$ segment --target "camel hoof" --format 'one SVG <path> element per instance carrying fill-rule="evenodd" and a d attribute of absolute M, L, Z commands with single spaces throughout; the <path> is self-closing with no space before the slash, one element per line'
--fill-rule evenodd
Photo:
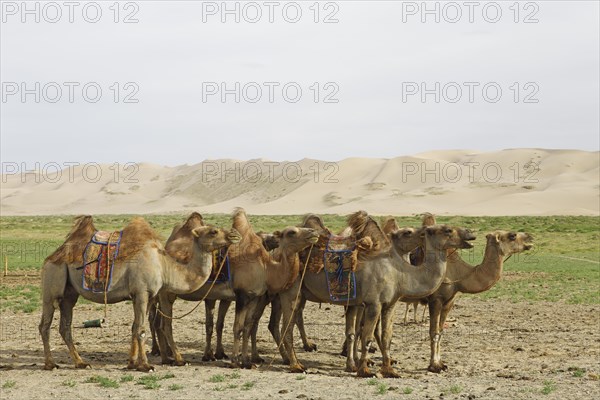
<path fill-rule="evenodd" d="M 400 378 L 400 376 L 393 368 L 389 367 L 383 367 L 380 369 L 381 375 L 385 378 Z"/>
<path fill-rule="evenodd" d="M 137 369 L 137 365 L 135 363 L 129 362 L 126 368 L 126 369 L 130 370 L 134 370 Z"/>
<path fill-rule="evenodd" d="M 144 372 L 154 372 L 155 370 L 154 366 L 146 364 L 142 365 L 139 365 L 136 369 L 137 371 Z"/>
<path fill-rule="evenodd" d="M 440 364 L 432 364 L 428 367 L 428 371 L 431 372 L 435 373 L 439 373 L 443 371 L 445 371 L 449 368 L 444 364 L 442 363 Z"/>
<path fill-rule="evenodd" d="M 43 370 L 47 370 L 50 371 L 54 369 L 58 369 L 60 368 L 57 364 L 53 363 L 46 363 L 43 368 Z"/>
<path fill-rule="evenodd" d="M 251 362 L 259 364 L 263 364 L 265 361 L 264 359 L 257 355 L 256 356 L 252 356 L 251 361 Z"/>
<path fill-rule="evenodd" d="M 350 372 L 352 373 L 357 372 L 358 369 L 357 368 L 355 365 L 347 365 L 345 369 L 346 372 Z"/>
<path fill-rule="evenodd" d="M 202 361 L 207 361 L 205 362 L 211 361 L 215 361 L 216 359 L 214 355 L 210 354 L 209 355 L 205 354 L 202 358 Z"/>
<path fill-rule="evenodd" d="M 244 369 L 256 369 L 256 367 L 252 362 L 246 361 L 247 362 L 242 362 L 241 368 L 242 367 Z"/>
<path fill-rule="evenodd" d="M 308 343 L 303 346 L 303 347 L 306 352 L 310 352 L 317 351 L 317 345 L 314 343 L 308 342 Z"/>
<path fill-rule="evenodd" d="M 215 353 L 215 357 L 217 360 L 228 359 L 230 358 L 223 352 L 225 351 L 218 351 Z"/>
<path fill-rule="evenodd" d="M 91 370 L 91 365 L 89 363 L 85 363 L 81 362 L 82 363 L 77 363 L 75 366 L 76 369 L 85 369 L 90 368 Z"/>
<path fill-rule="evenodd" d="M 305 368 L 301 364 L 297 364 L 293 366 L 290 366 L 290 372 L 293 373 L 303 373 L 305 372 Z"/>
<path fill-rule="evenodd" d="M 376 375 L 376 374 L 371 372 L 368 367 L 366 367 L 358 369 L 357 373 L 357 377 L 368 378 L 375 377 Z"/>
<path fill-rule="evenodd" d="M 175 360 L 172 365 L 177 366 L 185 366 L 190 364 L 186 361 L 182 359 L 180 360 Z"/>

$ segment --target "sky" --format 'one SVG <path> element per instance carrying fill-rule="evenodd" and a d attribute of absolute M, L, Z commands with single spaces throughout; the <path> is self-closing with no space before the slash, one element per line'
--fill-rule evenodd
<path fill-rule="evenodd" d="M 2 86 L 0 107 L 1 155 L 3 163 L 128 162 L 147 162 L 172 166 L 218 158 L 289 160 L 308 158 L 335 161 L 350 157 L 388 158 L 433 150 L 454 149 L 492 150 L 527 147 L 599 150 L 599 2 L 593 1 L 477 2 L 472 7 L 460 2 L 422 2 L 390 1 L 264 2 L 138 1 L 120 3 L 115 8 L 114 1 L 78 2 L 71 8 L 62 2 L 2 2 L 0 36 L 0 79 Z"/>

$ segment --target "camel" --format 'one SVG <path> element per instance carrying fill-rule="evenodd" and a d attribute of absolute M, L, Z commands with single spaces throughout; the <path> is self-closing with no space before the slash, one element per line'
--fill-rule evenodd
<path fill-rule="evenodd" d="M 296 295 L 301 288 L 304 297 L 309 301 L 354 306 L 365 305 L 364 326 L 362 330 L 362 354 L 356 376 L 363 377 L 375 376 L 368 368 L 367 349 L 373 339 L 375 325 L 381 314 L 383 331 L 382 343 L 383 363 L 381 373 L 387 377 L 399 377 L 391 365 L 388 351 L 392 332 L 391 320 L 396 302 L 400 297 L 417 298 L 431 294 L 439 287 L 445 274 L 446 266 L 446 248 L 471 248 L 469 241 L 475 238 L 469 231 L 444 225 L 435 225 L 423 229 L 423 239 L 426 244 L 426 262 L 422 266 L 415 268 L 401 259 L 391 256 L 389 252 L 376 253 L 371 256 L 369 251 L 364 252 L 366 255 L 359 259 L 359 265 L 356 272 L 356 280 L 357 294 L 355 299 L 340 304 L 331 302 L 324 272 L 315 273 L 307 271 L 301 287 L 300 280 L 296 280 L 291 287 L 279 294 L 282 308 L 283 322 L 290 321 L 295 317 Z M 349 216 L 348 223 L 355 234 L 372 237 L 385 236 L 376 223 L 363 210 Z M 293 328 L 285 332 L 283 342 L 290 361 L 290 371 L 295 372 L 302 372 L 306 370 L 298 361 L 293 350 Z M 349 339 L 354 337 L 354 322 L 347 315 L 346 324 L 346 334 Z M 354 341 L 348 340 L 349 346 Z M 373 243 L 379 242 L 373 238 Z"/>
<path fill-rule="evenodd" d="M 82 266 L 84 249 L 97 230 L 94 225 L 92 216 L 78 216 L 71 231 L 67 236 L 65 243 L 46 259 L 42 268 L 42 296 L 43 308 L 39 330 L 43 341 L 45 360 L 44 369 L 51 370 L 58 367 L 53 360 L 49 342 L 50 330 L 55 308 L 60 307 L 60 333 L 68 348 L 76 368 L 85 368 L 90 366 L 82 360 L 75 347 L 72 336 L 72 324 L 73 308 L 80 296 L 95 303 L 115 303 L 131 299 L 133 303 L 134 319 L 132 326 L 132 339 L 127 368 L 146 372 L 154 369 L 148 362 L 144 348 L 145 337 L 144 320 L 148 304 L 163 288 L 180 294 L 196 290 L 204 284 L 208 278 L 212 267 L 211 256 L 213 250 L 236 243 L 240 240 L 240 235 L 234 230 L 228 231 L 210 226 L 196 228 L 193 232 L 195 239 L 190 263 L 186 265 L 177 262 L 165 252 L 157 234 L 143 218 L 136 218 L 123 229 L 120 249 L 113 269 L 111 286 L 107 291 L 99 293 L 86 290 L 82 287 L 83 271 Z"/>
<path fill-rule="evenodd" d="M 227 283 L 215 284 L 208 297 L 213 302 L 207 304 L 207 343 L 203 359 L 208 360 L 214 359 L 211 346 L 212 326 L 212 310 L 214 310 L 214 300 L 221 299 L 217 329 L 217 356 L 223 356 L 221 337 L 225 313 L 231 301 L 236 300 L 236 312 L 234 324 L 234 341 L 232 359 L 232 365 L 251 368 L 254 362 L 261 362 L 256 348 L 254 322 L 255 315 L 262 306 L 266 293 L 275 293 L 287 287 L 298 275 L 300 267 L 297 252 L 317 241 L 317 235 L 312 229 L 289 227 L 274 234 L 276 240 L 280 245 L 270 255 L 263 246 L 261 238 L 254 232 L 243 209 L 239 208 L 233 212 L 233 227 L 242 234 L 242 239 L 236 246 L 231 246 L 229 251 L 232 279 L 231 286 Z M 172 315 L 172 305 L 176 297 L 188 300 L 201 300 L 209 288 L 206 286 L 193 293 L 182 296 L 167 294 L 161 297 L 161 308 L 165 302 L 163 312 L 167 315 Z M 168 241 L 167 251 L 182 252 L 183 255 L 189 246 L 185 229 L 176 229 L 172 235 L 173 239 Z M 167 318 L 163 323 L 163 334 L 178 366 L 185 363 L 178 351 L 173 339 L 171 321 Z M 252 357 L 248 357 L 248 336 L 252 336 Z M 240 356 L 240 336 L 242 336 L 241 357 Z M 224 301 L 228 302 L 226 307 L 222 307 Z M 159 343 L 162 335 L 158 335 Z M 166 351 L 163 359 L 168 355 Z"/>
<path fill-rule="evenodd" d="M 501 277 L 504 260 L 511 255 L 529 250 L 533 247 L 533 237 L 528 233 L 497 230 L 486 235 L 486 246 L 483 259 L 480 264 L 473 266 L 463 261 L 456 252 L 448 252 L 448 264 L 444 280 L 439 288 L 428 296 L 423 297 L 428 305 L 430 318 L 430 334 L 431 356 L 428 371 L 438 373 L 448 368 L 441 360 L 440 343 L 446 319 L 453 306 L 458 293 L 479 293 L 488 290 L 496 284 Z"/>

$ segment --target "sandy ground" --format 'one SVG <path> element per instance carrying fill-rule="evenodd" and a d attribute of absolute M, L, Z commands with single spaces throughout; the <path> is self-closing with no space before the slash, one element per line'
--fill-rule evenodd
<path fill-rule="evenodd" d="M 176 339 L 190 365 L 182 367 L 162 366 L 158 357 L 150 356 L 157 375 L 174 374 L 173 378 L 161 380 L 159 389 L 146 389 L 135 382 L 143 373 L 124 370 L 129 343 L 132 308 L 127 302 L 109 306 L 108 328 L 75 329 L 76 342 L 83 358 L 93 365 L 93 369 L 76 370 L 72 367 L 66 347 L 59 338 L 56 314 L 51 339 L 56 361 L 62 368 L 51 372 L 40 370 L 43 363 L 42 343 L 37 331 L 39 312 L 30 314 L 3 312 L 1 316 L 0 379 L 3 385 L 8 381 L 15 381 L 13 388 L 1 388 L 1 398 L 29 399 L 150 398 L 172 399 L 191 398 L 256 399 L 273 398 L 296 399 L 437 398 L 478 399 L 516 398 L 529 399 L 600 398 L 600 306 L 547 303 L 513 303 L 506 301 L 483 301 L 474 296 L 464 296 L 458 300 L 443 338 L 443 358 L 450 368 L 446 373 L 434 374 L 426 371 L 429 353 L 427 324 L 402 324 L 403 304 L 398 306 L 393 344 L 393 355 L 399 362 L 400 379 L 381 379 L 389 388 L 385 394 L 376 396 L 377 386 L 343 371 L 345 359 L 338 354 L 343 340 L 342 307 L 309 303 L 306 310 L 307 332 L 319 346 L 317 352 L 305 352 L 298 346 L 299 359 L 309 368 L 307 375 L 290 374 L 277 358 L 270 368 L 264 365 L 254 370 L 234 370 L 229 368 L 226 361 L 202 362 L 204 319 L 203 308 L 182 320 L 175 321 Z M 268 362 L 275 356 L 275 346 L 266 327 L 266 318 L 262 317 L 258 348 Z M 103 316 L 102 305 L 79 304 L 75 310 L 75 323 Z M 93 383 L 84 383 L 90 376 L 99 375 L 117 380 L 131 373 L 135 381 L 120 383 L 120 388 L 103 388 Z M 225 343 L 226 351 L 231 348 L 232 312 L 226 325 Z M 176 316 L 193 307 L 192 303 L 177 301 Z M 226 376 L 224 382 L 211 382 L 209 378 L 218 374 Z M 582 368 L 586 371 L 579 377 L 574 368 Z M 175 383 L 182 388 L 174 391 L 168 388 Z M 542 393 L 544 387 L 552 387 L 549 394 Z M 405 388 L 411 388 L 413 393 L 405 394 Z M 379 363 L 379 352 L 372 357 Z"/>
<path fill-rule="evenodd" d="M 599 153 L 573 150 L 510 149 L 493 152 L 482 152 L 466 150 L 437 151 L 388 159 L 350 158 L 335 162 L 305 159 L 294 162 L 274 162 L 266 160 L 208 160 L 197 164 L 168 167 L 147 163 L 120 165 L 101 165 L 89 163 L 57 171 L 57 165 L 39 165 L 39 175 L 21 171 L 18 165 L 11 166 L 2 177 L 1 215 L 18 215 L 158 213 L 179 212 L 229 213 L 236 207 L 242 207 L 252 214 L 303 214 L 308 212 L 346 214 L 362 208 L 376 215 L 409 215 L 426 211 L 441 215 L 596 215 L 600 214 L 599 191 L 600 172 Z M 31 170 L 36 166 L 25 166 Z"/>

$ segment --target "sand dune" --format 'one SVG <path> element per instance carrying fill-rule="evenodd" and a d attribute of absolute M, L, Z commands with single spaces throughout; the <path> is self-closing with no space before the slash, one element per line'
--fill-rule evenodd
<path fill-rule="evenodd" d="M 255 214 L 300 214 L 308 212 L 345 214 L 362 208 L 374 214 L 408 215 L 428 211 L 443 215 L 600 215 L 600 153 L 573 150 L 511 149 L 496 152 L 483 152 L 463 150 L 436 151 L 387 159 L 350 158 L 335 162 L 305 159 L 295 162 L 274 162 L 262 159 L 244 161 L 232 160 L 206 160 L 198 164 L 169 167 L 146 163 L 119 166 L 88 164 L 57 170 L 56 165 L 41 165 L 41 171 L 24 175 L 17 170 L 2 175 L 1 215 L 23 215 L 125 213 L 137 214 L 198 211 L 203 212 L 229 212 L 238 205 Z"/>

